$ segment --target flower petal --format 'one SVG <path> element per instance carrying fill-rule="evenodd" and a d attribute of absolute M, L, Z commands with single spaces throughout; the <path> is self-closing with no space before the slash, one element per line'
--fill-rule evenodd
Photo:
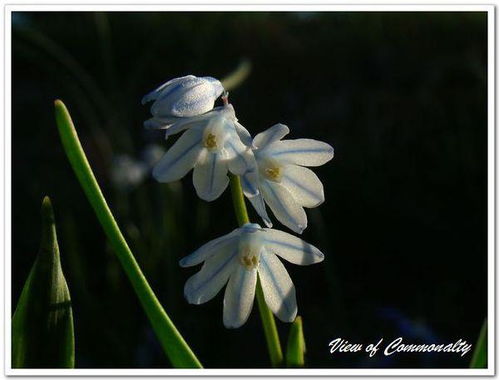
<path fill-rule="evenodd" d="M 284 225 L 296 232 L 301 234 L 307 226 L 307 217 L 303 207 L 298 204 L 294 199 L 292 195 L 285 187 L 278 183 L 270 181 L 264 180 L 260 182 L 260 189 L 265 201 L 269 206 L 277 219 Z"/>
<path fill-rule="evenodd" d="M 208 201 L 212 201 L 216 199 L 221 195 L 228 185 L 229 179 L 227 175 L 227 165 L 225 161 L 221 159 L 219 154 L 210 152 L 204 148 L 199 157 L 198 162 L 194 168 L 193 177 L 194 186 L 199 197 L 204 200 Z"/>
<path fill-rule="evenodd" d="M 197 78 L 193 75 L 187 75 L 187 76 L 175 78 L 168 81 L 164 83 L 158 87 L 154 90 L 147 94 L 142 98 L 141 103 L 144 104 L 150 101 L 155 100 L 161 95 L 164 89 L 169 86 L 182 81 L 191 80 L 195 78 Z"/>
<path fill-rule="evenodd" d="M 321 262 L 324 258 L 324 254 L 314 246 L 306 242 L 299 238 L 285 232 L 279 230 L 264 228 L 265 233 L 264 236 L 264 245 L 266 250 L 272 252 L 277 255 L 294 264 L 301 265 L 308 265 Z"/>
<path fill-rule="evenodd" d="M 166 129 L 167 136 L 175 134 L 192 127 L 205 127 L 209 121 L 224 111 L 224 107 L 215 107 L 214 109 L 203 114 L 190 117 L 178 117 L 170 116 L 162 117 L 154 116 L 153 118 L 149 119 L 144 122 L 144 127 L 148 129 Z"/>
<path fill-rule="evenodd" d="M 252 309 L 257 279 L 257 269 L 247 270 L 241 265 L 236 265 L 234 271 L 230 277 L 228 284 L 225 291 L 223 313 L 223 323 L 226 328 L 237 328 L 243 325 L 247 320 Z"/>
<path fill-rule="evenodd" d="M 253 146 L 252 145 L 252 138 L 249 132 L 246 128 L 236 121 L 234 124 L 237 133 L 242 143 L 249 147 Z"/>
<path fill-rule="evenodd" d="M 266 147 L 266 153 L 275 158 L 280 160 L 281 162 L 305 166 L 319 166 L 324 164 L 333 158 L 334 154 L 333 147 L 326 143 L 311 139 L 298 139 L 294 140 L 275 141 Z"/>
<path fill-rule="evenodd" d="M 324 191 L 322 183 L 314 172 L 305 167 L 294 165 L 287 165 L 284 170 L 283 176 L 281 180 L 281 185 L 287 188 L 299 205 L 310 208 L 315 207 L 324 202 Z"/>
<path fill-rule="evenodd" d="M 262 149 L 273 142 L 281 140 L 285 136 L 289 133 L 289 128 L 285 125 L 279 123 L 256 135 L 253 141 L 253 145 L 259 149 Z"/>
<path fill-rule="evenodd" d="M 153 170 L 153 177 L 160 182 L 171 182 L 180 179 L 193 168 L 203 148 L 201 142 L 202 136 L 202 132 L 197 130 L 192 129 L 185 132 L 165 154 L 156 165 Z"/>
<path fill-rule="evenodd" d="M 225 143 L 225 148 L 228 154 L 228 167 L 231 172 L 236 175 L 242 175 L 247 172 L 256 170 L 256 161 L 252 150 L 241 142 L 237 136 L 237 135 L 228 137 Z"/>
<path fill-rule="evenodd" d="M 194 128 L 202 129 L 207 126 L 208 122 L 209 122 L 211 113 L 210 114 L 206 114 L 195 117 L 183 118 L 177 118 L 174 123 L 171 124 L 165 128 L 161 128 L 165 130 L 165 137 L 167 137 L 181 132 L 187 129 Z"/>
<path fill-rule="evenodd" d="M 227 282 L 237 263 L 238 250 L 238 246 L 233 244 L 220 251 L 215 255 L 207 259 L 199 272 L 189 278 L 186 283 L 184 289 L 184 293 L 185 297 L 190 304 L 201 304 L 208 301 L 214 297 Z"/>
<path fill-rule="evenodd" d="M 240 176 L 243 192 L 246 197 L 251 197 L 256 195 L 260 193 L 258 189 L 259 182 L 259 178 L 258 171 L 256 170 L 247 171 L 244 175 Z"/>
<path fill-rule="evenodd" d="M 154 130 L 159 129 L 167 129 L 174 123 L 176 118 L 172 119 L 173 118 L 164 118 L 152 117 L 144 122 L 143 124 L 146 129 L 150 129 Z"/>
<path fill-rule="evenodd" d="M 287 271 L 284 266 L 274 253 L 263 251 L 260 257 L 260 261 L 258 271 L 261 282 L 265 300 L 268 306 L 277 317 L 284 322 L 292 322 L 296 318 L 297 312 L 296 292 L 292 281 Z"/>
<path fill-rule="evenodd" d="M 205 244 L 189 255 L 181 259 L 179 263 L 180 267 L 190 267 L 199 264 L 213 255 L 218 252 L 226 250 L 228 246 L 229 248 L 238 243 L 238 238 L 240 231 L 239 229 L 235 229 L 235 230 L 228 234 L 224 235 Z"/>
<path fill-rule="evenodd" d="M 261 194 L 256 194 L 258 195 L 251 196 L 247 196 L 248 199 L 258 214 L 262 219 L 267 227 L 271 228 L 272 227 L 272 223 L 267 213 L 265 203 Z"/>
<path fill-rule="evenodd" d="M 202 87 L 202 81 L 198 78 L 194 76 L 185 76 L 176 81 L 172 80 L 171 83 L 160 90 L 155 100 L 150 109 L 152 115 L 160 117 L 164 117 L 173 116 L 177 117 L 190 116 L 195 116 L 187 114 L 183 115 L 177 112 L 174 108 L 177 103 L 182 102 L 183 99 L 187 100 L 188 95 L 187 94 L 192 91 L 196 93 L 196 88 Z M 207 112 L 198 112 L 197 114 Z"/>

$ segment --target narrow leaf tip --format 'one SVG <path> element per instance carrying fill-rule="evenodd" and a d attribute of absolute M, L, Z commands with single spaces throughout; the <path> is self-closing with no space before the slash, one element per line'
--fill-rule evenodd
<path fill-rule="evenodd" d="M 48 195 L 43 198 L 42 204 L 41 213 L 43 221 L 49 223 L 49 224 L 54 223 L 54 214 L 51 201 Z"/>

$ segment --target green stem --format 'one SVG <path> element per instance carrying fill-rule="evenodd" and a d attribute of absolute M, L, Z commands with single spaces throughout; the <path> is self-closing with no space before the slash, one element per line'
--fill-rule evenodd
<path fill-rule="evenodd" d="M 61 140 L 68 158 L 78 179 L 104 230 L 116 254 L 138 297 L 165 352 L 174 367 L 181 368 L 202 368 L 201 364 L 166 313 L 154 293 L 142 272 L 122 234 L 103 195 L 90 166 L 80 142 L 69 112 L 62 101 L 55 100 L 55 114 Z"/>
<path fill-rule="evenodd" d="M 263 326 L 270 358 L 273 367 L 281 367 L 283 363 L 283 356 L 280 341 L 274 317 L 272 313 L 266 304 L 261 285 L 260 279 L 258 278 L 256 289 L 256 295 L 259 311 Z"/>
<path fill-rule="evenodd" d="M 239 177 L 234 175 L 230 174 L 230 185 L 234 208 L 234 209 L 239 227 L 250 222 L 246 207 L 245 201 Z"/>
<path fill-rule="evenodd" d="M 264 298 L 263 291 L 261 286 L 260 279 L 257 280 L 256 297 L 267 343 L 268 350 L 272 366 L 277 367 L 281 366 L 283 362 L 283 356 L 278 333 L 274 317 L 267 305 Z M 239 226 L 250 223 L 239 177 L 231 174 L 230 177 L 230 183 L 234 209 Z"/>

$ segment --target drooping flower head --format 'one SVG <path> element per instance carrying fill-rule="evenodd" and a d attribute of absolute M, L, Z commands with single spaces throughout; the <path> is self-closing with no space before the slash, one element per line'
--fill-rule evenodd
<path fill-rule="evenodd" d="M 284 225 L 298 233 L 302 233 L 307 226 L 307 217 L 303 207 L 312 208 L 324 203 L 324 193 L 323 186 L 317 175 L 306 166 L 321 166 L 333 158 L 334 150 L 329 144 L 311 139 L 281 140 L 289 131 L 288 127 L 282 124 L 277 124 L 258 135 L 253 139 L 254 155 L 258 169 L 254 172 L 247 172 L 242 181 L 245 192 L 256 193 L 254 188 L 258 188 L 258 196 L 248 198 L 264 221 L 268 220 L 264 202 L 268 205 L 277 219 Z"/>
<path fill-rule="evenodd" d="M 214 78 L 210 77 L 197 77 L 192 75 L 188 75 L 183 77 L 173 79 L 163 84 L 153 91 L 143 97 L 142 104 L 152 101 L 151 111 L 153 118 L 145 122 L 145 126 L 157 128 L 166 129 L 172 124 L 180 118 L 187 118 L 197 116 L 205 113 L 213 109 L 215 101 L 224 91 L 221 82 Z"/>
<path fill-rule="evenodd" d="M 169 131 L 171 135 L 187 129 L 166 153 L 153 170 L 153 175 L 159 182 L 170 182 L 178 180 L 187 174 L 194 167 L 193 178 L 194 186 L 199 197 L 210 202 L 219 197 L 228 185 L 228 171 L 239 176 L 254 168 L 255 162 L 251 149 L 241 141 L 248 141 L 249 134 L 245 128 L 238 123 L 232 105 L 228 104 L 196 117 L 187 118 L 172 125 Z"/>
<path fill-rule="evenodd" d="M 265 300 L 268 306 L 279 319 L 285 322 L 291 322 L 296 318 L 297 310 L 295 288 L 289 275 L 279 257 L 294 264 L 307 265 L 321 262 L 325 256 L 317 248 L 294 236 L 284 232 L 267 228 L 262 228 L 257 224 L 248 223 L 230 233 L 208 243 L 180 261 L 181 267 L 188 267 L 204 263 L 200 271 L 191 277 L 186 283 L 184 289 L 184 295 L 190 304 L 201 304 L 210 300 L 227 284 L 224 297 L 223 316 L 223 323 L 228 328 L 236 328 L 242 326 L 247 320 L 252 309 L 258 275 L 261 282 Z"/>

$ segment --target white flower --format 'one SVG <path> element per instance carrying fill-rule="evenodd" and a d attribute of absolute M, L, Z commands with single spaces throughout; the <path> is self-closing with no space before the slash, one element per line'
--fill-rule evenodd
<path fill-rule="evenodd" d="M 142 105 L 150 101 L 154 101 L 151 107 L 151 111 L 153 118 L 145 122 L 146 127 L 166 129 L 179 118 L 191 117 L 203 114 L 213 109 L 215 100 L 221 95 L 224 90 L 221 82 L 214 78 L 210 77 L 198 77 L 191 75 L 173 79 L 165 83 L 150 93 L 144 96 L 142 100 Z"/>
<path fill-rule="evenodd" d="M 144 162 L 137 160 L 130 156 L 125 154 L 114 156 L 111 166 L 111 179 L 114 185 L 119 189 L 123 191 L 131 190 L 143 181 L 148 171 L 148 167 Z"/>
<path fill-rule="evenodd" d="M 180 261 L 181 267 L 190 267 L 204 262 L 200 271 L 187 280 L 183 293 L 190 304 L 201 304 L 213 298 L 227 282 L 224 299 L 223 319 L 224 325 L 228 328 L 237 328 L 244 324 L 248 318 L 252 308 L 258 275 L 260 279 L 264 295 L 265 301 L 274 314 L 282 321 L 291 322 L 296 318 L 297 310 L 295 288 L 289 275 L 278 256 L 294 264 L 303 265 L 308 265 L 321 262 L 325 256 L 317 248 L 294 236 L 284 232 L 266 228 L 262 228 L 257 224 L 248 223 L 230 233 L 208 243 Z"/>
<path fill-rule="evenodd" d="M 184 133 L 166 153 L 157 164 L 153 171 L 153 176 L 160 182 L 170 182 L 178 180 L 183 177 L 194 167 L 193 184 L 199 197 L 210 202 L 219 197 L 228 185 L 229 180 L 226 172 L 230 171 L 234 174 L 241 175 L 249 170 L 253 170 L 256 164 L 251 149 L 240 140 L 248 140 L 249 133 L 238 123 L 232 105 L 228 104 L 222 107 L 218 107 L 200 117 L 193 118 L 187 125 L 182 122 L 180 126 L 174 125 L 175 133 L 187 128 Z"/>
<path fill-rule="evenodd" d="M 164 155 L 165 151 L 164 147 L 161 146 L 156 144 L 149 144 L 142 150 L 141 155 L 142 162 L 144 162 L 151 170 L 155 165 L 161 158 Z"/>
<path fill-rule="evenodd" d="M 269 225 L 268 218 L 263 200 L 267 203 L 275 216 L 281 223 L 297 233 L 302 233 L 307 226 L 307 217 L 303 207 L 311 208 L 316 207 L 324 202 L 324 195 L 323 186 L 317 175 L 305 166 L 321 166 L 333 158 L 334 150 L 329 144 L 312 139 L 280 140 L 289 133 L 288 127 L 282 124 L 277 124 L 258 135 L 253 140 L 254 153 L 258 170 L 244 174 L 242 182 L 244 192 L 266 224 Z M 257 194 L 249 197 L 248 193 Z"/>

